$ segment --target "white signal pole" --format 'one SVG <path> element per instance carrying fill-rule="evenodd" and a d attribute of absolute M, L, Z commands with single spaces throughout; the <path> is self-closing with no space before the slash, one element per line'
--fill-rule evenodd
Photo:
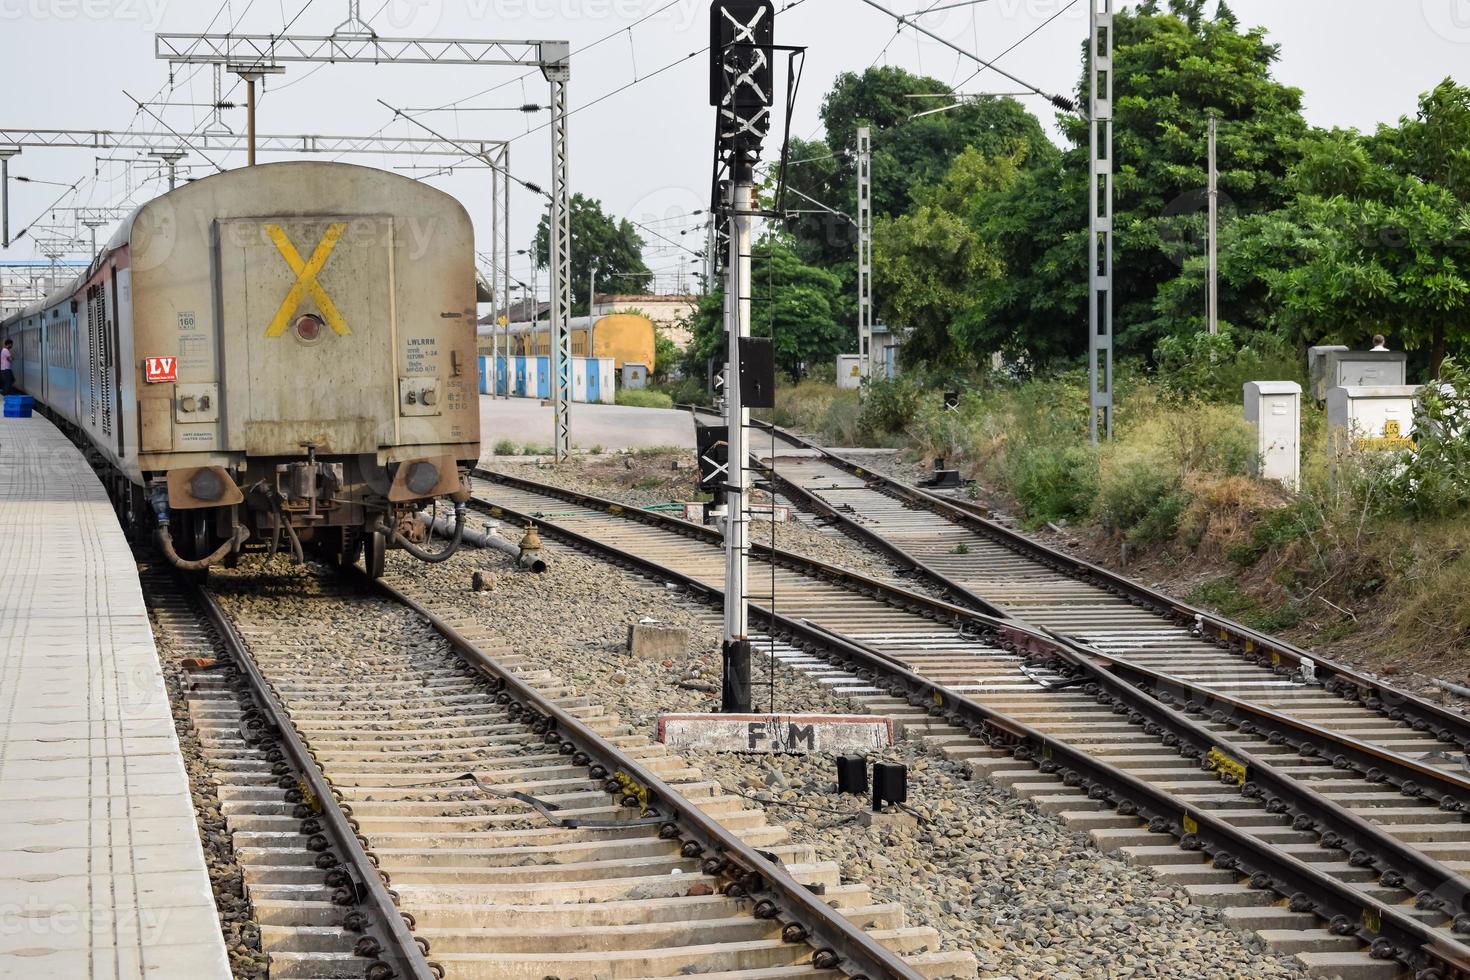
<path fill-rule="evenodd" d="M 868 378 L 871 372 L 872 305 L 871 278 L 871 143 L 869 126 L 860 126 L 857 130 L 857 204 L 858 250 L 857 260 L 859 323 L 859 360 L 861 375 Z"/>
<path fill-rule="evenodd" d="M 727 311 L 733 323 L 729 323 L 725 399 L 728 452 L 728 488 L 725 495 L 726 514 L 724 536 L 726 568 L 724 614 L 724 691 L 722 699 L 725 710 L 750 710 L 750 652 L 748 642 L 748 601 L 746 591 L 748 564 L 748 536 L 747 503 L 749 480 L 744 438 L 749 422 L 749 410 L 742 405 L 740 374 L 740 339 L 750 337 L 751 315 L 750 285 L 752 185 L 748 167 L 741 173 L 743 161 L 736 160 L 731 182 L 729 256 L 727 266 Z"/>
<path fill-rule="evenodd" d="M 1208 121 L 1208 235 L 1207 244 L 1208 256 L 1207 321 L 1209 334 L 1214 335 L 1218 333 L 1218 304 L 1217 225 L 1218 217 L 1217 154 L 1216 150 L 1217 116 L 1212 112 Z"/>

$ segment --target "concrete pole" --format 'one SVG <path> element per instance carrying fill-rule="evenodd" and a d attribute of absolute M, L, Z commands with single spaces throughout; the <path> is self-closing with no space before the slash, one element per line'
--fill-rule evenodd
<path fill-rule="evenodd" d="M 1113 324 L 1112 281 L 1113 184 L 1112 137 L 1112 69 L 1113 0 L 1088 0 L 1090 9 L 1089 76 L 1089 237 L 1088 242 L 1089 314 L 1089 396 L 1090 436 L 1093 444 L 1112 437 L 1113 424 L 1112 357 Z"/>
<path fill-rule="evenodd" d="M 257 75 L 246 73 L 243 77 L 247 85 L 247 166 L 256 166 L 256 91 L 255 86 Z"/>

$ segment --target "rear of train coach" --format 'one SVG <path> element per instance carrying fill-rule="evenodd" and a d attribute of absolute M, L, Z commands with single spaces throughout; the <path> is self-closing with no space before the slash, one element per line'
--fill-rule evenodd
<path fill-rule="evenodd" d="M 286 162 L 236 169 L 185 185 L 142 206 L 123 224 L 77 290 L 78 420 L 85 437 L 118 473 L 125 520 L 156 523 L 165 552 L 181 567 L 203 567 L 253 548 L 301 550 L 313 545 L 346 564 L 366 547 L 369 571 L 380 571 L 385 550 L 398 546 L 429 560 L 445 554 L 425 550 L 420 508 L 438 498 L 451 497 L 462 521 L 466 471 L 479 457 L 479 420 L 472 226 L 454 197 L 397 174 L 333 162 Z M 115 437 L 90 431 L 85 404 L 110 387 L 106 377 L 115 368 L 121 420 Z"/>

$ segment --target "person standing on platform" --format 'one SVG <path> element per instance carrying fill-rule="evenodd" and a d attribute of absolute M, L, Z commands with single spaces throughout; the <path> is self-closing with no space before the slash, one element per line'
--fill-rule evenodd
<path fill-rule="evenodd" d="M 6 339 L 0 349 L 0 395 L 8 395 L 12 393 L 14 387 L 13 354 L 13 343 L 12 339 Z"/>

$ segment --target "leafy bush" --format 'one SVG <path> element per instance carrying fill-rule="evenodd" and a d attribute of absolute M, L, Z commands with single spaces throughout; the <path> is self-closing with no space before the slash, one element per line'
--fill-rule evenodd
<path fill-rule="evenodd" d="M 672 382 L 654 386 L 651 390 L 661 391 L 668 394 L 674 404 L 690 404 L 708 406 L 712 401 L 701 377 L 687 375 Z"/>
<path fill-rule="evenodd" d="M 1158 383 L 1168 398 L 1178 401 L 1240 402 L 1245 382 L 1259 380 L 1305 380 L 1301 354 L 1275 334 L 1240 332 L 1223 323 L 1217 335 L 1202 332 L 1163 338 L 1155 349 Z"/>
<path fill-rule="evenodd" d="M 1125 532 L 1143 520 L 1158 500 L 1180 489 L 1177 475 L 1148 464 L 1140 458 L 1120 463 L 1114 462 L 1102 469 L 1094 515 L 1107 529 Z"/>
<path fill-rule="evenodd" d="M 936 397 L 934 392 L 929 391 L 915 378 L 903 376 L 895 379 L 881 379 L 868 381 L 863 392 L 860 425 L 864 431 L 875 436 L 904 433 L 910 428 L 924 399 Z"/>
<path fill-rule="evenodd" d="M 1453 358 L 1445 358 L 1436 382 L 1423 387 L 1415 410 L 1414 425 L 1415 451 L 1397 453 L 1394 469 L 1384 489 L 1388 504 L 1418 517 L 1446 517 L 1462 513 L 1470 506 L 1470 370 Z"/>
<path fill-rule="evenodd" d="M 661 381 L 665 380 L 678 363 L 681 353 L 672 338 L 668 336 L 662 328 L 655 326 L 655 362 L 651 369 L 655 378 Z"/>
<path fill-rule="evenodd" d="M 850 446 L 865 444 L 865 434 L 860 423 L 862 409 L 857 389 L 838 389 L 835 384 L 806 380 L 796 385 L 778 387 L 771 418 L 778 425 L 812 435 L 829 445 Z"/>
<path fill-rule="evenodd" d="M 1007 485 L 1020 503 L 1029 523 L 1037 525 L 1051 521 L 1075 519 L 1091 511 L 1098 487 L 1097 459 L 1090 447 L 1083 445 L 1060 445 L 1040 443 L 1009 452 L 1005 466 Z"/>
<path fill-rule="evenodd" d="M 503 438 L 494 442 L 493 451 L 495 455 L 505 456 L 516 455 L 518 449 L 517 444 L 512 440 Z"/>
<path fill-rule="evenodd" d="M 670 395 L 661 391 L 649 389 L 636 389 L 618 388 L 615 398 L 617 405 L 635 407 L 669 409 L 673 407 L 673 400 Z"/>
<path fill-rule="evenodd" d="M 1127 531 L 1126 538 L 1130 543 L 1138 545 L 1166 544 L 1178 536 L 1182 518 L 1193 501 L 1192 495 L 1182 488 L 1177 488 L 1152 502 L 1140 519 Z"/>

